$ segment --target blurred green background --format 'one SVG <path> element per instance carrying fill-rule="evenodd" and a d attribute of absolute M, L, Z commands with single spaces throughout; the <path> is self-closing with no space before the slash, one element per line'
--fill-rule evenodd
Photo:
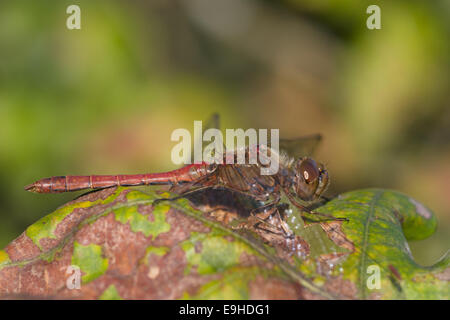
<path fill-rule="evenodd" d="M 39 218 L 75 197 L 78 193 L 41 195 L 24 192 L 23 186 L 38 179 L 54 175 L 140 173 L 172 169 L 170 133 L 177 128 L 192 128 L 194 120 L 205 120 L 214 110 L 221 113 L 224 127 L 233 128 L 280 128 L 281 136 L 292 137 L 319 132 L 325 138 L 315 156 L 328 165 L 332 181 L 328 195 L 334 195 L 357 188 L 374 187 L 393 188 L 416 198 L 434 211 L 439 219 L 438 231 L 430 239 L 411 244 L 413 254 L 421 264 L 430 264 L 444 254 L 450 244 L 450 1 L 429 1 L 295 0 L 273 1 L 253 0 L 41 1 L 1 1 L 0 9 L 0 247 L 3 247 Z M 381 7 L 382 30 L 366 29 L 366 6 L 375 3 Z M 81 7 L 81 30 L 68 30 L 66 8 L 73 3 Z"/>

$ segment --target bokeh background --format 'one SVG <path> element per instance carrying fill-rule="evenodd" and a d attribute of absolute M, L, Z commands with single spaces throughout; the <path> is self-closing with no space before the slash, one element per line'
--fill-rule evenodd
<path fill-rule="evenodd" d="M 439 220 L 439 230 L 429 239 L 411 244 L 413 254 L 421 264 L 431 264 L 444 254 L 450 244 L 450 1 L 283 0 L 275 1 L 249 0 L 49 1 L 2 1 L 0 5 L 0 247 L 5 246 L 31 224 L 79 194 L 40 195 L 24 192 L 23 186 L 40 178 L 54 175 L 139 173 L 172 169 L 170 133 L 178 127 L 192 129 L 193 121 L 206 119 L 214 110 L 221 113 L 224 126 L 230 128 L 280 128 L 281 136 L 290 138 L 311 133 L 322 133 L 325 138 L 315 156 L 328 165 L 332 180 L 328 196 L 359 188 L 376 187 L 397 189 L 421 201 L 435 212 Z M 370 3 L 381 6 L 382 30 L 368 30 L 366 8 Z M 66 8 L 77 3 L 81 9 L 81 30 L 68 30 Z"/>

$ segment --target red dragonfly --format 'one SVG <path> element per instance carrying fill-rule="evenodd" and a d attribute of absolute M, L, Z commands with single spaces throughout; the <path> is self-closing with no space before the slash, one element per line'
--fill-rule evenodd
<path fill-rule="evenodd" d="M 314 203 L 321 199 L 326 199 L 323 194 L 329 183 L 328 172 L 324 165 L 307 156 L 311 154 L 321 139 L 321 135 L 317 134 L 290 140 L 281 139 L 279 143 L 281 154 L 278 172 L 272 175 L 260 175 L 261 164 L 228 164 L 204 163 L 187 165 L 181 168 L 169 172 L 125 175 L 58 176 L 39 180 L 25 187 L 25 190 L 40 193 L 54 193 L 75 191 L 89 189 L 102 189 L 117 186 L 168 185 L 181 197 L 189 198 L 199 191 L 216 191 L 225 190 L 230 192 L 220 194 L 220 198 L 227 198 L 231 194 L 240 194 L 263 204 L 251 208 L 250 215 L 256 219 L 248 225 L 253 226 L 259 222 L 267 225 L 266 219 L 276 212 L 280 213 L 284 210 L 267 210 L 280 208 L 282 195 L 286 195 L 290 202 L 304 212 L 313 213 L 324 216 L 332 220 L 348 220 L 344 218 L 338 218 L 321 213 L 311 212 L 311 206 L 306 206 L 305 202 L 309 204 Z M 205 127 L 218 128 L 218 115 L 214 115 Z M 289 237 L 292 233 L 284 229 L 282 224 L 277 223 L 277 230 L 283 231 L 285 239 Z M 374 261 L 364 251 L 363 253 L 368 259 Z M 279 221 L 284 220 L 280 216 Z M 354 245 L 350 241 L 349 246 Z M 225 154 L 224 158 L 230 155 Z M 353 250 L 358 251 L 354 246 Z"/>
<path fill-rule="evenodd" d="M 319 199 L 327 187 L 329 182 L 328 172 L 324 166 L 311 158 L 304 156 L 298 157 L 299 152 L 310 154 L 321 139 L 319 134 L 292 140 L 280 140 L 280 150 L 279 169 L 277 173 L 272 175 L 260 175 L 261 164 L 226 164 L 225 159 L 229 153 L 224 154 L 224 164 L 202 162 L 198 164 L 191 164 L 169 172 L 125 175 L 56 176 L 39 180 L 29 185 L 25 186 L 25 190 L 38 193 L 55 193 L 75 191 L 87 189 L 100 189 L 118 186 L 167 185 L 174 187 L 181 196 L 209 188 L 220 189 L 225 189 L 243 194 L 259 201 L 271 201 L 263 207 L 265 208 L 279 204 L 282 191 L 286 194 L 291 202 L 302 210 L 308 209 L 297 200 L 310 202 Z M 205 127 L 219 128 L 219 116 L 215 113 Z M 249 147 L 246 151 L 246 158 L 248 158 Z"/>

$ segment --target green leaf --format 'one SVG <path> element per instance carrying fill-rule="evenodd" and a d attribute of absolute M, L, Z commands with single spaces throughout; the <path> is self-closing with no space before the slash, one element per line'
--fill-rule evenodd
<path fill-rule="evenodd" d="M 277 235 L 252 227 L 231 228 L 247 220 L 238 216 L 233 223 L 226 224 L 215 219 L 210 212 L 197 209 L 186 199 L 153 203 L 155 199 L 176 196 L 171 194 L 158 194 L 147 188 L 144 192 L 122 187 L 88 194 L 47 216 L 28 228 L 26 232 L 0 252 L 0 296 L 12 291 L 30 295 L 44 287 L 48 296 L 63 298 L 106 299 L 276 299 L 449 299 L 450 257 L 446 256 L 433 266 L 426 267 L 416 264 L 409 250 L 407 239 L 422 239 L 432 234 L 437 226 L 436 219 L 431 211 L 415 200 L 403 194 L 390 190 L 372 189 L 353 191 L 341 195 L 310 213 L 301 212 L 283 197 L 281 202 L 289 205 L 282 216 L 293 237 L 287 237 L 280 231 Z M 68 276 L 64 269 L 70 265 L 78 265 L 83 274 L 81 290 L 60 290 Z M 9 279 L 20 279 L 33 285 L 27 287 Z M 335 218 L 346 218 L 342 222 Z"/>
<path fill-rule="evenodd" d="M 372 295 L 388 299 L 449 299 L 449 292 L 448 281 L 439 280 L 439 273 L 448 272 L 449 265 L 448 256 L 439 263 L 430 267 L 424 267 L 417 264 L 412 257 L 407 240 L 423 239 L 431 235 L 437 227 L 437 222 L 433 213 L 417 201 L 401 193 L 395 191 L 378 189 L 368 189 L 346 193 L 331 201 L 316 211 L 329 214 L 338 217 L 348 218 L 348 222 L 342 223 L 342 230 L 348 240 L 353 243 L 355 249 L 341 265 L 344 271 L 344 277 L 357 284 L 360 298 L 368 298 Z M 372 274 L 367 271 L 370 266 L 378 267 L 381 272 L 381 289 L 368 289 L 367 282 Z"/>

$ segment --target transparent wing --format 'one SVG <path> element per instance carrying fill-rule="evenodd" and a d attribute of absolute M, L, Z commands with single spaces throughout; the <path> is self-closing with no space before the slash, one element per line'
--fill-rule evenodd
<path fill-rule="evenodd" d="M 202 126 L 202 134 L 203 134 L 209 129 L 216 129 L 220 130 L 220 116 L 218 113 L 214 113 L 205 121 L 203 121 Z M 212 141 L 205 141 L 203 140 L 203 136 L 201 136 L 196 138 L 200 140 L 201 141 L 192 141 L 191 147 L 192 153 L 191 151 L 191 156 L 190 163 L 194 163 L 194 146 L 195 144 L 203 146 L 202 147 L 203 152 L 206 148 L 211 142 Z M 225 151 L 225 144 L 223 147 Z"/>
<path fill-rule="evenodd" d="M 206 153 L 205 152 L 210 154 L 212 158 L 217 157 L 222 160 L 223 154 L 226 150 L 225 142 L 222 133 L 221 134 L 221 141 L 214 138 L 214 145 L 212 140 L 210 141 L 206 140 L 202 142 L 202 149 L 204 153 Z M 220 124 L 220 115 L 217 113 L 213 113 L 208 120 L 204 122 L 204 127 L 203 131 L 205 134 L 208 129 L 216 129 L 220 131 L 221 131 Z M 222 153 L 218 154 L 215 152 L 217 151 L 216 146 L 218 149 L 220 144 L 222 148 Z M 207 146 L 210 146 L 210 149 L 208 150 Z M 204 161 L 209 161 L 204 158 Z"/>
<path fill-rule="evenodd" d="M 301 137 L 293 139 L 280 139 L 279 146 L 280 150 L 285 152 L 291 157 L 297 158 L 305 156 L 311 156 L 319 144 L 322 138 L 323 137 L 319 134 L 310 135 Z"/>
<path fill-rule="evenodd" d="M 213 113 L 208 120 L 204 122 L 204 126 L 203 130 L 206 131 L 206 130 L 211 128 L 215 128 L 220 130 L 220 115 L 217 113 Z"/>

